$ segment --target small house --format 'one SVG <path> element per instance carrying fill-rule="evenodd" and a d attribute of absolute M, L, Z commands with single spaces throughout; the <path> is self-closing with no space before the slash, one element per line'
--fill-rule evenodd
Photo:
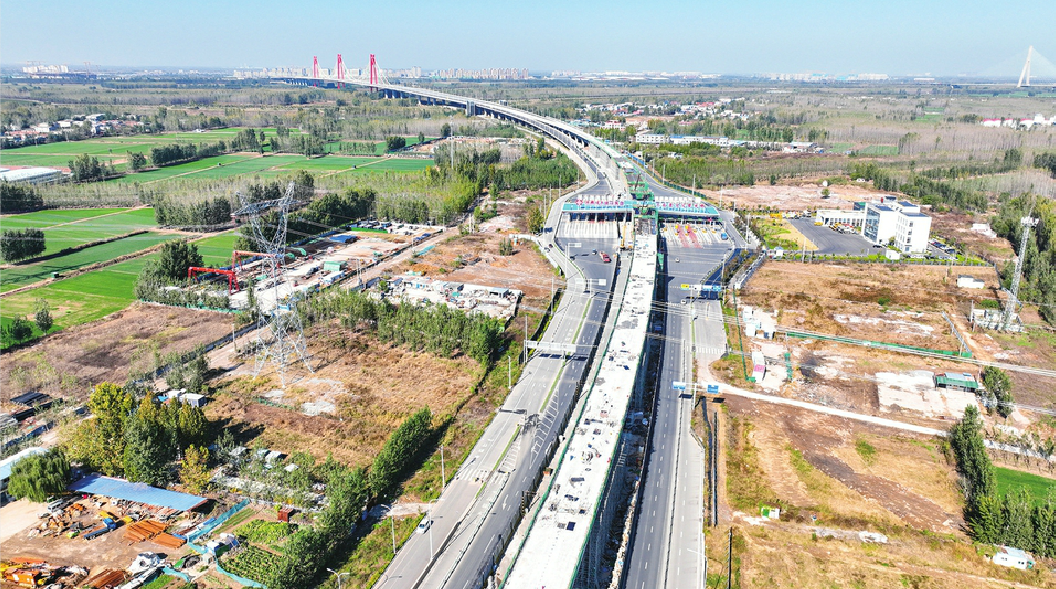
<path fill-rule="evenodd" d="M 983 388 L 981 384 L 976 379 L 974 375 L 969 373 L 961 373 L 947 372 L 935 376 L 935 387 L 967 392 L 974 393 Z"/>
<path fill-rule="evenodd" d="M 191 393 L 185 393 L 179 396 L 180 402 L 187 404 L 193 407 L 203 407 L 208 402 L 206 397 L 204 395 Z"/>
<path fill-rule="evenodd" d="M 985 286 L 985 281 L 970 275 L 958 275 L 956 284 L 958 288 L 977 289 L 983 289 Z"/>
<path fill-rule="evenodd" d="M 1019 549 L 1006 546 L 1001 546 L 993 558 L 993 563 L 1003 566 L 1025 570 L 1033 567 L 1035 563 L 1034 559 L 1027 553 Z"/>

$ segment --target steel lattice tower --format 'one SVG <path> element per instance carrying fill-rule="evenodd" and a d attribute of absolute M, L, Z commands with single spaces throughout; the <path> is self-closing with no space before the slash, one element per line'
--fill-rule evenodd
<path fill-rule="evenodd" d="M 1022 267 L 1025 259 L 1030 229 L 1038 224 L 1038 219 L 1030 217 L 1028 212 L 1028 216 L 1021 218 L 1020 222 L 1023 228 L 1021 236 L 1021 241 L 1019 250 L 1019 254 L 1016 260 L 1014 273 L 1008 300 L 1002 322 L 1002 326 L 1005 331 L 1011 330 L 1013 325 L 1013 320 L 1018 302 L 1018 297 Z"/>
<path fill-rule="evenodd" d="M 252 229 L 252 237 L 259 252 L 264 254 L 264 268 L 272 280 L 272 299 L 274 305 L 269 311 L 259 313 L 255 342 L 256 354 L 255 377 L 268 362 L 275 364 L 284 387 L 286 369 L 291 364 L 302 360 L 309 372 L 313 372 L 308 355 L 302 320 L 293 307 L 293 296 L 285 303 L 280 300 L 278 286 L 285 282 L 285 266 L 283 262 L 285 256 L 288 215 L 290 210 L 300 204 L 295 198 L 295 183 L 290 181 L 283 196 L 279 199 L 254 203 L 241 193 L 237 193 L 242 207 L 231 216 L 248 221 Z M 264 219 L 268 212 L 275 212 L 274 227 Z"/>

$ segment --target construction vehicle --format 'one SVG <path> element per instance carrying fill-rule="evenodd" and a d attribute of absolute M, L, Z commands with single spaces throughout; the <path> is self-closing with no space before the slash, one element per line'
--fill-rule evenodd
<path fill-rule="evenodd" d="M 116 529 L 116 524 L 114 520 L 110 518 L 104 519 L 102 524 L 85 533 L 83 536 L 86 541 L 89 541 L 99 536 L 115 529 Z"/>

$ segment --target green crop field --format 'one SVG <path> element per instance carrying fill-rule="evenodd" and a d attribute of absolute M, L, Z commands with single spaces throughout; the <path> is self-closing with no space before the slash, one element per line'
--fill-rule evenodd
<path fill-rule="evenodd" d="M 45 255 L 56 253 L 61 249 L 150 228 L 156 227 L 153 208 L 141 208 L 108 215 L 95 216 L 79 222 L 55 227 L 43 227 L 46 243 Z"/>
<path fill-rule="evenodd" d="M 429 159 L 397 159 L 393 158 L 378 161 L 375 163 L 359 166 L 354 170 L 349 170 L 347 173 L 393 172 L 391 171 L 401 172 L 420 171 L 426 169 L 434 164 L 433 160 Z"/>
<path fill-rule="evenodd" d="M 64 141 L 24 147 L 0 150 L 0 162 L 12 165 L 31 165 L 61 167 L 66 167 L 69 160 L 81 154 L 88 154 L 103 160 L 124 159 L 130 151 L 148 154 L 152 148 L 166 146 L 175 143 L 215 143 L 221 140 L 230 141 L 242 129 L 233 128 L 198 132 L 165 133 L 154 135 L 144 135 L 96 138 L 80 141 Z M 253 129 L 259 134 L 262 130 L 266 137 L 276 134 L 274 128 Z M 300 130 L 290 129 L 290 135 L 294 137 L 301 134 Z"/>
<path fill-rule="evenodd" d="M 1041 504 L 1051 493 L 1056 493 L 1056 479 L 1047 478 L 1021 471 L 999 467 L 995 467 L 995 475 L 998 494 L 1003 495 L 1012 490 L 1022 488 L 1029 491 L 1035 503 Z"/>
<path fill-rule="evenodd" d="M 109 181 L 115 183 L 122 183 L 126 184 L 155 182 L 182 175 L 192 176 L 197 172 L 218 166 L 221 166 L 254 158 L 254 156 L 243 154 L 227 154 L 211 158 L 207 158 L 186 163 L 169 166 L 160 169 L 128 174 L 122 177 Z"/>
<path fill-rule="evenodd" d="M 325 144 L 325 150 L 329 153 L 338 153 L 341 149 L 343 145 L 349 146 L 353 143 L 363 144 L 369 141 L 365 141 L 347 140 L 349 141 L 331 141 Z M 387 142 L 382 141 L 376 143 L 374 147 L 374 153 L 377 155 L 384 155 L 387 151 Z M 404 137 L 406 146 L 409 147 L 419 143 L 418 136 Z M 437 138 L 426 137 L 426 141 L 432 140 Z"/>
<path fill-rule="evenodd" d="M 53 272 L 67 272 L 137 252 L 171 240 L 174 236 L 155 233 L 149 233 L 120 239 L 109 243 L 91 247 L 66 255 L 36 263 L 13 267 L 0 273 L 0 292 L 4 292 L 49 278 Z"/>
<path fill-rule="evenodd" d="M 298 161 L 282 165 L 280 169 L 285 170 L 330 171 L 351 169 L 352 166 L 358 166 L 378 161 L 377 158 L 361 157 L 354 157 L 336 156 L 332 155 L 324 158 Z"/>
<path fill-rule="evenodd" d="M 19 315 L 28 316 L 35 312 L 38 298 L 49 302 L 55 322 L 54 331 L 97 320 L 127 307 L 134 299 L 134 284 L 139 273 L 148 261 L 158 258 L 157 252 L 89 272 L 67 279 L 62 279 L 45 286 L 12 295 L 3 299 L 2 314 L 8 320 Z M 220 266 L 229 264 L 233 243 L 237 236 L 235 230 L 196 241 L 206 266 Z"/>
<path fill-rule="evenodd" d="M 231 261 L 232 250 L 234 249 L 234 244 L 239 235 L 238 229 L 202 239 L 194 242 L 203 258 L 203 265 L 211 267 L 220 267 L 229 265 Z"/>
<path fill-rule="evenodd" d="M 898 155 L 898 146 L 873 145 L 857 151 L 862 155 Z"/>
<path fill-rule="evenodd" d="M 251 175 L 268 169 L 297 161 L 304 161 L 304 156 L 296 155 L 275 155 L 264 157 L 252 157 L 248 159 L 214 168 L 206 169 L 187 176 L 194 179 L 218 179 L 241 175 Z"/>
<path fill-rule="evenodd" d="M 46 228 L 61 223 L 67 223 L 93 217 L 121 212 L 129 210 L 128 208 L 102 208 L 94 209 L 48 210 L 14 215 L 5 215 L 0 218 L 0 228 L 5 229 Z"/>

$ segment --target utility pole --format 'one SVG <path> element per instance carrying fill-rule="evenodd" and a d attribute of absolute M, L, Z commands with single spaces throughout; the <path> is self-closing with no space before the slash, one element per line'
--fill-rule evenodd
<path fill-rule="evenodd" d="M 729 531 L 728 552 L 728 559 L 727 568 L 728 574 L 727 589 L 732 589 L 732 577 L 733 573 L 732 568 L 732 535 L 733 529 L 732 524 Z"/>
<path fill-rule="evenodd" d="M 395 556 L 396 552 L 396 540 L 394 528 L 394 518 L 390 513 L 390 525 L 392 544 L 393 555 Z"/>
<path fill-rule="evenodd" d="M 1030 217 L 1028 212 L 1028 216 L 1021 218 L 1020 222 L 1023 227 L 1020 246 L 1015 268 L 1013 279 L 1002 324 L 1003 330 L 1007 331 L 1011 329 L 1013 316 L 1018 302 L 1018 293 L 1021 276 L 1021 272 L 1026 252 L 1026 248 L 1029 236 L 1029 230 L 1038 224 L 1038 219 Z"/>
<path fill-rule="evenodd" d="M 442 493 L 446 488 L 446 473 L 444 457 L 444 447 L 442 443 L 440 447 L 440 451 L 442 474 Z"/>

